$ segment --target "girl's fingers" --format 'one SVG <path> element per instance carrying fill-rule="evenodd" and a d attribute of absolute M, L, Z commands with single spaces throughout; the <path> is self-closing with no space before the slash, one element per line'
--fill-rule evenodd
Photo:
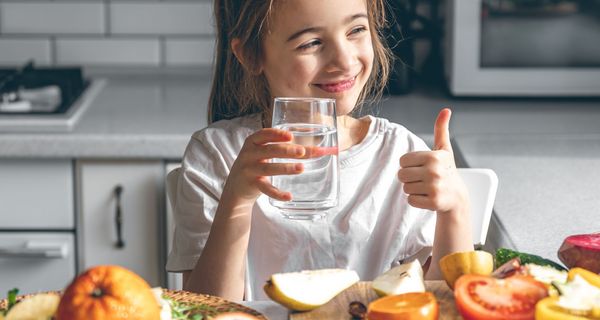
<path fill-rule="evenodd" d="M 277 144 L 268 144 L 261 147 L 257 152 L 260 159 L 283 158 L 300 158 L 304 157 L 305 153 L 305 148 L 301 145 L 285 143 L 281 143 Z"/>
<path fill-rule="evenodd" d="M 423 195 L 414 195 L 412 194 L 408 196 L 407 200 L 410 205 L 414 207 L 424 209 L 431 210 L 435 210 L 435 209 L 432 203 L 428 197 Z"/>
<path fill-rule="evenodd" d="M 289 192 L 282 191 L 276 188 L 265 178 L 266 179 L 259 179 L 258 182 L 258 189 L 264 194 L 274 199 L 282 201 L 289 201 L 293 198 L 292 197 L 291 193 Z"/>
<path fill-rule="evenodd" d="M 304 168 L 303 164 L 299 163 L 270 163 L 266 162 L 258 165 L 256 174 L 259 176 L 265 176 L 288 175 L 293 175 L 302 173 Z"/>
<path fill-rule="evenodd" d="M 400 157 L 400 165 L 402 168 L 415 167 L 421 166 L 426 164 L 431 159 L 433 152 L 431 151 L 418 151 L 412 152 L 407 153 Z"/>
<path fill-rule="evenodd" d="M 420 167 L 409 167 L 407 168 L 403 168 L 399 169 L 398 173 L 398 177 L 400 181 L 404 183 L 408 183 L 422 181 L 424 180 L 423 173 L 423 169 Z"/>
<path fill-rule="evenodd" d="M 280 142 L 288 142 L 292 140 L 293 136 L 289 131 L 271 128 L 266 128 L 258 131 L 248 137 L 251 142 L 256 145 L 263 145 L 267 143 Z"/>
<path fill-rule="evenodd" d="M 430 186 L 422 182 L 409 182 L 411 183 L 406 183 L 403 185 L 403 189 L 406 194 L 411 195 L 422 195 L 427 196 L 430 192 Z"/>

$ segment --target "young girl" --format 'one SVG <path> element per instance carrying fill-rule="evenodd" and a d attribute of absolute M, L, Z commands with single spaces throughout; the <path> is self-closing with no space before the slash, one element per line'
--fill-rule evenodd
<path fill-rule="evenodd" d="M 424 142 L 401 126 L 377 117 L 352 118 L 352 111 L 367 99 L 378 95 L 384 87 L 389 71 L 388 53 L 377 31 L 384 22 L 383 0 L 214 0 L 218 36 L 216 65 L 209 107 L 210 126 L 194 134 L 185 153 L 174 202 L 176 228 L 173 246 L 167 265 L 168 271 L 183 272 L 184 289 L 223 297 L 233 300 L 253 300 L 268 299 L 261 288 L 272 273 L 324 268 L 347 268 L 357 271 L 362 280 L 370 280 L 396 264 L 418 259 L 428 268 L 427 278 L 441 279 L 437 260 L 450 252 L 473 250 L 467 192 L 455 168 L 448 130 L 450 110 L 442 110 L 434 126 L 435 150 L 429 151 Z M 302 165 L 287 163 L 270 163 L 273 158 L 301 158 L 305 152 L 303 146 L 289 143 L 293 138 L 289 132 L 270 128 L 272 98 L 277 96 L 300 97 L 323 97 L 336 99 L 340 170 L 340 204 L 329 211 L 325 219 L 312 222 L 285 219 L 267 198 L 290 200 L 294 194 L 272 187 L 270 176 L 300 174 L 303 170 Z"/>

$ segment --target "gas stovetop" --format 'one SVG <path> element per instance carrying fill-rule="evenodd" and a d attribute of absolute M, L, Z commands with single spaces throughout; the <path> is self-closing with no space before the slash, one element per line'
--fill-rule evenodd
<path fill-rule="evenodd" d="M 90 81 L 84 78 L 81 67 L 36 68 L 32 61 L 21 68 L 0 68 L 0 113 L 8 115 L 39 114 L 59 114 L 66 113 L 71 105 L 77 100 L 89 85 Z"/>
<path fill-rule="evenodd" d="M 101 79 L 87 79 L 83 74 L 82 67 L 35 67 L 32 61 L 20 68 L 0 68 L 0 132 L 41 132 L 70 131 L 90 104 L 94 97 L 100 92 L 106 81 Z"/>

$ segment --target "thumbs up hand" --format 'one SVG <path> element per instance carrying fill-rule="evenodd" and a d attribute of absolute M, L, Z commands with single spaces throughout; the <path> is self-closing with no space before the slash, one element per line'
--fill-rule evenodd
<path fill-rule="evenodd" d="M 468 197 L 466 188 L 459 175 L 454 161 L 454 157 L 450 140 L 449 125 L 451 110 L 445 107 L 438 115 L 434 128 L 434 149 L 430 151 L 420 151 L 407 153 L 400 158 L 400 164 L 401 168 L 398 173 L 399 180 L 404 183 L 403 190 L 408 196 L 408 203 L 415 207 L 437 211 L 439 213 L 461 210 L 468 206 Z"/>

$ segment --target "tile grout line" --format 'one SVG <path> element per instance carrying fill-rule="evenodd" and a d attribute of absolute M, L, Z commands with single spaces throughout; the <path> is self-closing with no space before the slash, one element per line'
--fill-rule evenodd
<path fill-rule="evenodd" d="M 58 56 L 57 51 L 58 53 L 57 46 L 57 40 L 55 35 L 51 35 L 49 39 L 50 43 L 50 52 L 51 58 L 50 56 L 51 61 L 51 65 L 56 66 L 58 62 Z"/>
<path fill-rule="evenodd" d="M 166 66 L 166 37 L 163 35 L 159 35 L 158 40 L 159 38 L 159 66 L 162 67 Z"/>
<path fill-rule="evenodd" d="M 108 38 L 111 34 L 112 30 L 111 29 L 111 23 L 110 25 L 111 20 L 110 7 L 111 7 L 110 0 L 103 0 L 104 8 L 104 20 L 105 24 L 104 33 L 105 38 Z"/>

